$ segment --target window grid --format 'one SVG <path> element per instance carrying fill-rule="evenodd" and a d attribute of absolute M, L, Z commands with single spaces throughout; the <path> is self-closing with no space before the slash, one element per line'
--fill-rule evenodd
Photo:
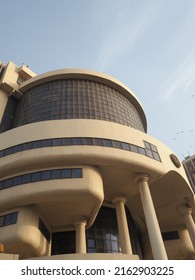
<path fill-rule="evenodd" d="M 19 101 L 13 122 L 12 127 L 16 127 L 30 123 L 47 120 L 66 119 L 96 119 L 109 121 L 118 123 L 129 126 L 142 131 L 145 131 L 141 118 L 137 110 L 131 102 L 124 95 L 112 88 L 98 82 L 79 79 L 67 79 L 63 80 L 50 81 L 34 87 L 27 91 Z"/>
<path fill-rule="evenodd" d="M 148 142 L 144 141 L 144 143 L 146 155 L 147 156 L 154 159 L 158 161 L 161 161 L 158 151 L 156 146 Z"/>
<path fill-rule="evenodd" d="M 25 174 L 10 178 L 0 181 L 0 190 L 24 184 L 41 181 L 56 179 L 62 179 L 77 178 L 81 178 L 83 177 L 81 168 L 71 168 L 67 169 L 61 169 L 47 170 L 30 173 Z"/>
<path fill-rule="evenodd" d="M 17 223 L 18 213 L 19 212 L 12 212 L 14 213 L 5 214 L 7 215 L 0 216 L 0 227 L 2 227 L 10 225 L 15 224 Z"/>
<path fill-rule="evenodd" d="M 120 149 L 140 154 L 151 158 L 158 161 L 161 161 L 157 148 L 157 147 L 145 141 L 144 142 L 145 148 L 128 143 L 110 139 L 95 138 L 87 137 L 75 137 L 71 138 L 59 138 L 49 139 L 39 140 L 22 144 L 21 144 L 11 147 L 5 149 L 0 151 L 0 158 L 19 152 L 25 151 L 27 150 L 48 147 L 64 146 L 79 145 L 89 145 L 107 147 Z"/>

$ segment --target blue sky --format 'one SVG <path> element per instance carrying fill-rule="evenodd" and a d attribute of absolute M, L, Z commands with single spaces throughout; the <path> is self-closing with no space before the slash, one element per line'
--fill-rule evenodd
<path fill-rule="evenodd" d="M 186 156 L 195 154 L 195 10 L 195 0 L 189 0 L 62 0 L 0 0 L 1 24 L 0 60 L 6 63 L 11 60 L 19 66 L 23 63 L 27 65 L 37 74 L 60 68 L 85 68 L 102 72 L 113 76 L 123 82 L 133 91 L 140 101 L 145 111 L 148 123 L 148 133 L 166 144 L 182 159 Z"/>

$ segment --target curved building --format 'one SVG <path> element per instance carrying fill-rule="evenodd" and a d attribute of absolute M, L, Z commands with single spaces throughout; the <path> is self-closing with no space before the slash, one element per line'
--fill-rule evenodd
<path fill-rule="evenodd" d="M 195 209 L 194 202 L 194 195 L 180 162 L 170 149 L 153 137 L 147 134 L 147 124 L 144 110 L 133 92 L 116 79 L 101 73 L 78 69 L 63 69 L 36 76 L 26 65 L 18 67 L 10 61 L 7 65 L 0 65 L 0 218 L 0 240 L 2 251 L 0 258 L 39 259 L 188 259 L 194 258 L 195 238 L 195 231 L 193 214 Z"/>

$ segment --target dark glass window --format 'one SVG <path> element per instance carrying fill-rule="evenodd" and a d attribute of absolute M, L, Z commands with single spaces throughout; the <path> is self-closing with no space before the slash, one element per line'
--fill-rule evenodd
<path fill-rule="evenodd" d="M 43 180 L 57 179 L 70 178 L 81 178 L 83 177 L 82 170 L 81 168 L 74 168 L 72 169 L 59 169 L 42 171 L 31 173 L 26 174 L 7 179 L 3 181 L 0 181 L 0 190 L 2 189 L 9 188 L 15 186 L 32 182 L 37 182 Z"/>
<path fill-rule="evenodd" d="M 117 141 L 114 141 L 113 139 L 112 144 L 114 148 L 122 149 L 121 148 L 121 142 Z"/>
<path fill-rule="evenodd" d="M 71 173 L 71 169 L 64 169 L 62 175 L 63 173 L 62 177 L 65 178 L 71 178 L 72 174 Z"/>
<path fill-rule="evenodd" d="M 52 146 L 52 140 L 50 139 L 45 139 L 47 140 L 43 140 L 42 143 L 42 147 L 48 147 Z"/>
<path fill-rule="evenodd" d="M 21 144 L 19 145 L 18 145 L 14 147 L 14 151 L 15 153 L 19 152 L 23 150 L 23 145 Z"/>
<path fill-rule="evenodd" d="M 41 181 L 42 173 L 43 172 L 36 172 L 31 174 L 33 175 L 32 176 L 31 181 L 34 182 Z"/>
<path fill-rule="evenodd" d="M 103 146 L 103 139 L 95 138 L 94 141 L 96 146 Z"/>
<path fill-rule="evenodd" d="M 33 146 L 34 150 L 36 148 L 41 148 L 42 146 L 42 141 L 41 140 L 39 141 L 35 141 L 33 142 Z"/>
<path fill-rule="evenodd" d="M 16 176 L 18 177 L 14 177 L 13 184 L 16 185 L 20 185 L 22 182 L 22 176 Z"/>
<path fill-rule="evenodd" d="M 133 152 L 139 153 L 138 152 L 138 147 L 134 145 L 131 144 L 130 146 L 130 150 Z"/>
<path fill-rule="evenodd" d="M 14 213 L 10 213 L 3 216 L 0 216 L 0 227 L 5 226 L 6 226 L 17 223 L 18 212 L 12 212 Z"/>
<path fill-rule="evenodd" d="M 32 182 L 31 181 L 31 175 L 33 174 L 26 174 L 22 176 L 23 178 L 22 179 L 22 183 L 24 184 Z"/>
<path fill-rule="evenodd" d="M 63 145 L 65 146 L 68 145 L 66 146 L 71 145 L 72 145 L 72 138 L 64 138 L 63 141 Z"/>
<path fill-rule="evenodd" d="M 146 149 L 146 155 L 149 157 L 154 159 L 158 161 L 161 161 L 158 151 L 156 146 L 152 144 L 145 141 L 144 140 L 144 144 Z"/>
<path fill-rule="evenodd" d="M 0 158 L 5 156 L 4 150 L 3 150 L 1 151 L 0 152 Z"/>
<path fill-rule="evenodd" d="M 73 145 L 82 145 L 83 143 L 82 138 L 80 137 L 76 137 L 74 138 L 73 139 Z"/>
<path fill-rule="evenodd" d="M 24 143 L 23 146 L 23 150 L 30 150 L 32 147 L 32 142 L 27 142 L 29 143 Z"/>
<path fill-rule="evenodd" d="M 12 128 L 12 126 L 15 114 L 17 107 L 18 101 L 15 97 L 11 96 L 8 99 L 6 107 L 3 115 L 2 120 L 0 124 L 0 133 L 4 132 Z"/>
<path fill-rule="evenodd" d="M 4 188 L 4 181 L 1 181 L 0 184 L 0 190 Z"/>
<path fill-rule="evenodd" d="M 63 140 L 61 138 L 60 138 L 53 139 L 53 143 L 52 141 L 53 145 L 54 146 L 62 146 L 63 144 Z"/>
<path fill-rule="evenodd" d="M 11 179 L 7 179 L 4 183 L 4 188 L 8 188 L 12 186 L 13 182 L 12 177 Z"/>
<path fill-rule="evenodd" d="M 145 131 L 141 118 L 138 111 L 130 101 L 128 98 L 116 90 L 106 85 L 97 82 L 78 79 L 67 79 L 63 80 L 59 80 L 47 82 L 36 86 L 26 91 L 22 97 L 18 102 L 14 118 L 11 118 L 11 126 L 16 127 L 30 123 L 55 119 L 97 119 L 115 122 L 132 127 L 141 131 Z"/>
<path fill-rule="evenodd" d="M 120 251 L 118 232 L 117 222 L 115 209 L 106 207 L 102 207 L 100 210 L 94 223 L 88 230 L 87 228 L 87 249 L 88 253 L 119 253 Z"/>
<path fill-rule="evenodd" d="M 122 142 L 121 145 L 123 150 L 130 150 L 129 145 L 129 144 Z"/>
<path fill-rule="evenodd" d="M 179 235 L 177 231 L 173 231 L 169 232 L 163 232 L 162 235 L 164 241 L 173 240 L 179 239 Z"/>
<path fill-rule="evenodd" d="M 55 170 L 52 170 L 52 179 L 58 179 L 62 177 L 62 170 L 61 169 L 57 170 L 59 169 Z"/>
<path fill-rule="evenodd" d="M 49 170 L 45 171 L 43 171 L 42 174 L 42 180 L 49 180 L 51 177 L 51 171 Z"/>
<path fill-rule="evenodd" d="M 2 227 L 4 222 L 4 216 L 0 216 L 0 227 Z"/>
<path fill-rule="evenodd" d="M 110 147 L 112 147 L 112 141 L 107 139 L 103 139 L 103 146 Z"/>
<path fill-rule="evenodd" d="M 138 152 L 141 154 L 146 155 L 146 152 L 144 148 L 138 147 Z"/>
<path fill-rule="evenodd" d="M 52 234 L 52 242 L 51 255 L 66 254 L 71 254 L 75 253 L 75 245 L 76 247 L 75 240 L 76 240 L 75 231 L 68 231 L 66 232 L 57 232 Z"/>
<path fill-rule="evenodd" d="M 82 169 L 78 168 L 79 169 L 76 168 L 74 169 L 72 169 L 72 178 L 82 178 Z"/>
<path fill-rule="evenodd" d="M 146 155 L 149 157 L 153 158 L 153 154 L 151 150 L 147 149 L 146 150 Z"/>
<path fill-rule="evenodd" d="M 85 138 L 83 139 L 84 145 L 93 145 L 93 139 L 91 138 Z"/>
<path fill-rule="evenodd" d="M 50 236 L 51 236 L 50 232 L 46 226 L 40 218 L 39 220 L 39 226 L 38 227 L 43 236 L 44 236 L 49 243 L 50 243 Z"/>
<path fill-rule="evenodd" d="M 48 147 L 56 146 L 83 145 L 91 145 L 98 146 L 111 147 L 121 149 L 128 151 L 135 152 L 149 157 L 154 159 L 158 161 L 161 161 L 159 154 L 157 150 L 157 147 L 145 141 L 144 140 L 145 149 L 141 147 L 128 143 L 118 141 L 109 139 L 94 138 L 86 137 L 75 137 L 71 138 L 64 138 L 48 139 L 31 142 L 26 143 L 7 148 L 1 151 L 0 152 L 0 157 L 6 156 L 9 154 L 17 153 L 17 152 L 25 150 L 32 149 Z"/>

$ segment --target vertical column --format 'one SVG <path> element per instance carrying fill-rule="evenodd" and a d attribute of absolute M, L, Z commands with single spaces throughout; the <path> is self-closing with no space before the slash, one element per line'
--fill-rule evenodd
<path fill-rule="evenodd" d="M 192 216 L 192 208 L 186 205 L 182 205 L 184 206 L 179 207 L 179 211 L 182 216 L 183 216 L 185 224 L 190 236 L 194 249 L 195 249 L 195 226 Z"/>
<path fill-rule="evenodd" d="M 146 221 L 146 223 L 149 235 L 151 246 L 153 254 L 155 260 L 165 260 L 167 259 L 167 255 L 165 249 L 162 237 L 157 218 L 152 199 L 148 183 L 148 176 L 144 174 L 143 174 L 136 177 L 136 181 L 138 185 L 142 203 L 143 208 Z"/>
<path fill-rule="evenodd" d="M 86 240 L 85 227 L 87 223 L 86 219 L 83 217 L 79 217 L 81 218 L 78 218 L 74 224 L 76 228 L 76 253 L 81 253 L 79 254 L 86 253 Z"/>
<path fill-rule="evenodd" d="M 126 201 L 125 197 L 120 195 L 121 196 L 114 196 L 116 197 L 112 201 L 116 208 L 117 219 L 119 234 L 120 243 L 122 252 L 124 254 L 132 254 L 132 250 L 131 245 L 129 233 L 127 221 L 126 217 L 125 206 L 124 206 Z"/>

